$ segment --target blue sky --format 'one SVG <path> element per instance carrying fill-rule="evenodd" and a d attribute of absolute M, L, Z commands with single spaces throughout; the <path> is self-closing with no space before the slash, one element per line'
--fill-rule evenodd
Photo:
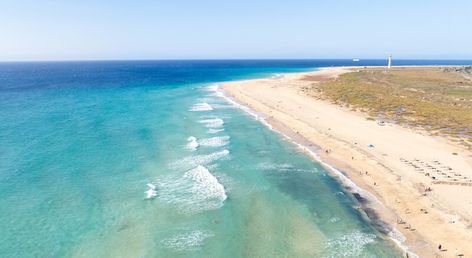
<path fill-rule="evenodd" d="M 65 0 L 16 0 L 12 1 L 0 0 L 0 60 L 150 59 L 201 59 L 244 58 L 383 58 L 391 52 L 395 58 L 415 58 L 472 59 L 472 1 L 468 0 L 419 0 L 413 1 L 393 0 L 389 1 L 343 0 L 320 1 L 312 0 L 273 1 L 257 0 L 214 1 L 206 0 L 131 0 L 127 1 Z"/>

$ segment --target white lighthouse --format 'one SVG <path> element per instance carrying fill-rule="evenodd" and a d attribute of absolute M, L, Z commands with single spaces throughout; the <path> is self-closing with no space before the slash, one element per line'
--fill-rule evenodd
<path fill-rule="evenodd" d="M 391 53 L 388 57 L 388 69 L 392 68 L 391 67 L 392 57 Z"/>

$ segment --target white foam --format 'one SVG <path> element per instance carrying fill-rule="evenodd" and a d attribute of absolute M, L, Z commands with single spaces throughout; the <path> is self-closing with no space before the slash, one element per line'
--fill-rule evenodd
<path fill-rule="evenodd" d="M 287 163 L 279 164 L 268 162 L 263 162 L 258 164 L 257 163 L 257 168 L 261 170 L 278 170 L 283 171 L 290 170 L 288 171 L 293 170 L 296 168 L 292 165 Z"/>
<path fill-rule="evenodd" d="M 188 136 L 187 142 L 188 142 L 186 146 L 186 148 L 193 151 L 197 149 L 199 146 L 199 144 L 196 137 L 192 136 L 190 136 L 189 138 Z"/>
<path fill-rule="evenodd" d="M 158 182 L 159 192 L 158 198 L 164 203 L 175 205 L 179 212 L 186 214 L 192 214 L 204 211 L 218 209 L 223 205 L 227 197 L 225 188 L 213 174 L 206 167 L 199 165 L 187 171 L 183 174 L 178 175 L 174 174 L 159 178 Z"/>
<path fill-rule="evenodd" d="M 341 220 L 337 217 L 333 217 L 329 219 L 330 224 L 331 223 L 335 223 Z"/>
<path fill-rule="evenodd" d="M 218 91 L 219 87 L 219 85 L 217 84 L 212 84 L 210 85 L 209 85 L 206 87 L 205 88 L 206 91 L 210 91 L 214 92 Z"/>
<path fill-rule="evenodd" d="M 229 142 L 230 137 L 228 136 L 220 136 L 218 137 L 206 138 L 198 140 L 198 144 L 201 146 L 210 147 L 221 147 L 227 145 Z"/>
<path fill-rule="evenodd" d="M 223 96 L 224 95 L 220 92 L 218 91 L 214 91 L 216 92 L 211 92 L 213 93 L 209 94 L 209 96 L 214 97 L 222 98 Z"/>
<path fill-rule="evenodd" d="M 359 257 L 362 253 L 364 246 L 375 241 L 376 235 L 356 231 L 348 234 L 344 234 L 338 237 L 329 240 L 327 245 L 328 251 L 327 257 Z"/>
<path fill-rule="evenodd" d="M 210 128 L 208 131 L 209 134 L 214 134 L 224 131 L 224 129 L 216 129 Z"/>
<path fill-rule="evenodd" d="M 157 196 L 157 192 L 153 189 L 147 189 L 149 190 L 145 191 L 146 195 L 146 199 L 151 199 L 156 197 Z"/>
<path fill-rule="evenodd" d="M 181 177 L 181 175 L 170 175 L 168 176 L 160 177 L 158 181 L 159 194 L 158 199 L 166 203 L 173 204 L 177 204 L 180 208 L 180 206 L 184 206 L 184 208 L 189 205 L 189 197 L 191 197 L 191 193 L 189 189 L 192 187 L 192 182 L 190 182 L 184 178 Z"/>
<path fill-rule="evenodd" d="M 206 125 L 206 127 L 211 128 L 221 128 L 224 124 L 224 123 L 223 119 L 219 118 L 207 118 L 209 119 L 205 119 L 199 120 L 199 123 L 202 123 Z"/>
<path fill-rule="evenodd" d="M 213 109 L 213 107 L 209 104 L 207 102 L 203 102 L 201 103 L 197 103 L 193 105 L 190 109 L 190 111 L 208 111 L 212 111 Z"/>
<path fill-rule="evenodd" d="M 162 240 L 161 243 L 167 248 L 172 249 L 176 251 L 185 251 L 194 250 L 203 245 L 204 241 L 208 238 L 215 236 L 211 231 L 201 230 L 193 230 L 195 231 L 186 232 L 177 234 L 169 238 Z"/>
<path fill-rule="evenodd" d="M 143 193 L 147 194 L 146 195 L 146 199 L 152 199 L 156 197 L 157 196 L 156 187 L 154 184 L 148 183 L 147 184 L 147 185 L 149 189 Z"/>
<path fill-rule="evenodd" d="M 273 129 L 271 125 L 267 123 L 264 119 L 264 117 L 250 109 L 249 107 L 242 105 L 237 102 L 230 97 L 225 94 L 219 87 L 217 91 L 218 91 L 223 99 L 224 99 L 235 107 L 240 109 L 244 111 L 255 118 L 257 120 L 267 126 L 268 128 L 277 132 L 279 132 L 274 129 Z"/>
<path fill-rule="evenodd" d="M 205 166 L 210 170 L 212 170 L 218 168 L 218 164 L 212 164 Z"/>
<path fill-rule="evenodd" d="M 221 104 L 213 103 L 211 104 L 212 106 L 215 110 L 218 109 L 218 110 L 225 109 L 234 109 L 235 107 L 231 105 L 225 104 Z M 215 96 L 217 95 L 212 94 Z M 219 95 L 218 97 L 220 97 Z"/>
<path fill-rule="evenodd" d="M 277 73 L 273 75 L 272 78 L 275 79 L 280 79 L 284 77 L 284 75 L 279 73 Z"/>
<path fill-rule="evenodd" d="M 267 162 L 263 162 L 256 165 L 257 169 L 272 172 L 276 172 L 274 171 L 281 172 L 301 172 L 318 173 L 319 171 L 315 168 L 308 169 L 300 168 L 296 167 L 291 164 L 285 163 L 280 163 L 282 164 Z"/>
<path fill-rule="evenodd" d="M 220 90 L 220 86 L 217 84 L 211 84 L 213 85 L 209 85 L 203 89 L 206 91 L 207 91 L 211 92 L 210 96 L 222 98 L 224 97 L 221 91 Z"/>
<path fill-rule="evenodd" d="M 229 151 L 225 149 L 220 151 L 214 152 L 210 154 L 204 155 L 198 155 L 190 156 L 176 162 L 169 164 L 169 167 L 172 169 L 183 170 L 187 170 L 195 167 L 199 165 L 205 165 L 222 158 L 228 155 Z"/>
<path fill-rule="evenodd" d="M 222 201 L 226 200 L 227 196 L 224 187 L 218 182 L 217 178 L 212 175 L 208 169 L 200 165 L 195 168 L 189 171 L 184 175 L 186 178 L 190 178 L 195 181 L 194 187 L 193 188 L 193 192 L 196 198 L 204 200 L 207 199 L 216 199 Z"/>

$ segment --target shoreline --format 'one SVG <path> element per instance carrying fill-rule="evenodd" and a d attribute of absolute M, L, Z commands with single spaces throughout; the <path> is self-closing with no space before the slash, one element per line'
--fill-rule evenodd
<path fill-rule="evenodd" d="M 458 237 L 453 234 L 459 232 L 461 236 L 471 237 L 469 231 L 462 232 L 457 226 L 459 221 L 454 221 L 454 230 L 449 230 L 443 235 L 447 238 L 452 235 L 452 239 L 446 239 L 441 243 L 450 250 L 446 253 L 436 251 L 437 242 L 432 240 L 438 232 L 427 228 L 429 223 L 419 225 L 415 223 L 419 218 L 424 220 L 421 215 L 413 216 L 409 210 L 409 205 L 395 205 L 395 202 L 400 203 L 396 198 L 394 203 L 391 196 L 375 189 L 376 181 L 381 185 L 387 185 L 398 180 L 398 175 L 388 164 L 364 151 L 359 147 L 328 133 L 320 132 L 320 128 L 315 128 L 292 116 L 290 109 L 285 110 L 290 105 L 278 105 L 284 98 L 278 95 L 278 102 L 267 102 L 272 100 L 268 97 L 261 100 L 256 98 L 256 94 L 250 95 L 244 95 L 243 88 L 249 84 L 252 90 L 256 87 L 265 87 L 259 93 L 266 94 L 268 90 L 275 91 L 287 86 L 274 84 L 281 80 L 288 85 L 298 83 L 296 80 L 304 76 L 325 76 L 333 78 L 352 69 L 357 69 L 364 66 L 356 67 L 334 67 L 320 68 L 314 71 L 308 72 L 284 73 L 282 77 L 246 80 L 222 83 L 220 90 L 225 98 L 253 116 L 271 129 L 293 143 L 328 170 L 348 191 L 360 194 L 362 198 L 367 197 L 368 203 L 362 207 L 367 216 L 372 220 L 374 227 L 378 227 L 376 220 L 386 224 L 389 229 L 396 236 L 388 235 L 403 251 L 411 256 L 432 256 L 447 257 L 454 253 L 452 244 Z M 442 220 L 442 227 L 449 226 L 444 221 L 451 209 L 431 197 L 426 200 L 409 195 L 418 193 L 409 189 L 404 191 L 402 200 L 411 201 L 413 206 L 427 207 L 434 222 Z M 365 178 L 375 174 L 363 176 L 363 171 L 346 159 L 348 155 L 353 155 L 362 157 L 364 165 L 370 168 L 369 171 L 376 171 L 374 186 L 370 185 L 373 180 Z M 470 251 L 464 243 L 468 243 L 466 238 L 462 243 L 455 246 L 468 257 Z M 293 94 L 289 96 L 296 100 L 294 85 L 291 92 L 283 88 L 282 94 Z M 410 221 L 410 217 L 414 224 L 415 230 L 408 224 L 408 229 L 402 228 L 405 224 L 397 222 Z M 328 145 L 336 148 L 335 154 L 322 152 Z M 329 103 L 321 103 L 346 113 L 348 111 Z M 413 185 L 413 189 L 417 187 L 414 182 L 405 178 L 402 183 Z M 310 102 L 324 102 L 310 97 Z M 339 156 L 336 152 L 341 148 L 345 149 Z M 379 175 L 390 178 L 385 180 L 379 179 Z M 404 128 L 395 128 L 395 130 L 408 130 Z M 405 211 L 401 210 L 404 206 L 408 207 Z M 423 66 L 404 66 L 408 67 L 425 67 Z M 414 130 L 409 130 L 415 133 L 419 133 Z M 304 103 L 298 106 L 299 109 Z"/>
<path fill-rule="evenodd" d="M 240 103 L 218 86 L 217 90 L 224 99 L 255 118 L 270 130 L 280 135 L 283 139 L 288 141 L 293 144 L 312 159 L 318 163 L 327 170 L 327 171 L 344 189 L 352 194 L 354 198 L 356 198 L 360 205 L 360 209 L 369 220 L 371 224 L 382 236 L 390 239 L 403 253 L 407 257 L 415 258 L 419 256 L 410 250 L 408 246 L 404 244 L 405 240 L 405 236 L 392 224 L 385 222 L 382 217 L 378 212 L 378 208 L 385 209 L 387 208 L 375 195 L 359 186 L 342 171 L 335 166 L 322 159 L 316 152 L 322 148 L 306 139 L 295 139 L 288 134 L 293 133 L 276 127 L 270 122 L 266 121 L 260 114 L 253 110 L 251 108 Z"/>

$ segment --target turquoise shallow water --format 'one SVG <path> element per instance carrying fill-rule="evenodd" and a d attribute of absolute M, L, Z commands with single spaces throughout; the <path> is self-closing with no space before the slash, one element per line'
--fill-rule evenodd
<path fill-rule="evenodd" d="M 356 207 L 358 203 L 323 168 L 294 146 L 244 112 L 227 102 L 212 90 L 210 82 L 269 75 L 273 73 L 311 69 L 318 66 L 343 65 L 346 61 L 282 61 L 250 62 L 238 61 L 204 62 L 172 62 L 50 63 L 0 64 L 0 232 L 0 257 L 400 257 L 400 252 L 391 241 L 382 237 Z M 147 183 L 156 185 L 157 197 L 146 200 Z"/>

